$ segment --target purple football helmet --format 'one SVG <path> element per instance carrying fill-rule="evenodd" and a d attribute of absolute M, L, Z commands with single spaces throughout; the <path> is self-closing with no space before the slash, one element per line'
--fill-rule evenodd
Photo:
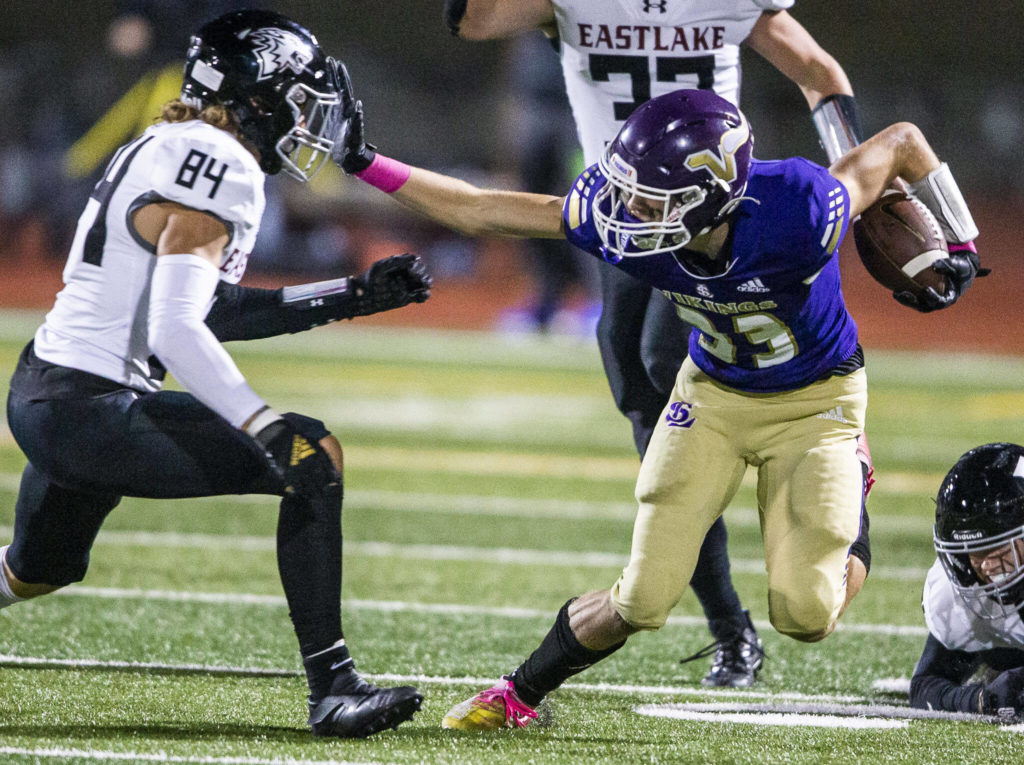
<path fill-rule="evenodd" d="M 634 111 L 599 160 L 599 168 L 608 180 L 595 199 L 593 210 L 595 226 L 611 260 L 676 251 L 695 237 L 719 224 L 737 206 L 746 188 L 754 141 L 747 120 L 736 106 L 709 90 L 680 90 L 649 100 Z M 635 198 L 641 200 L 650 220 L 635 218 L 626 208 Z"/>

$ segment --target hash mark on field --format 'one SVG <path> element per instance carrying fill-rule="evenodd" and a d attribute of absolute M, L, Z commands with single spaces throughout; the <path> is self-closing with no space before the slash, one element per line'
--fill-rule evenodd
<path fill-rule="evenodd" d="M 211 604 L 236 604 L 286 607 L 286 599 L 282 596 L 235 593 L 204 593 L 200 592 L 88 587 L 73 585 L 55 593 L 55 595 L 115 599 L 163 600 L 181 602 L 195 602 Z M 551 619 L 553 611 L 535 609 L 454 604 L 349 599 L 343 603 L 346 609 L 450 615 L 485 616 L 516 619 Z M 919 638 L 928 634 L 927 627 L 921 626 L 866 624 L 841 624 L 837 626 L 836 632 L 864 633 Z M 670 616 L 666 624 L 676 626 L 707 626 L 704 616 Z M 764 630 L 772 628 L 768 621 L 755 620 L 755 626 Z"/>

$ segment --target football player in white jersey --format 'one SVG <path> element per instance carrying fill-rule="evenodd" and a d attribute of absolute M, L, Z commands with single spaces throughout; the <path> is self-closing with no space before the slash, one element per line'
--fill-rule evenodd
<path fill-rule="evenodd" d="M 594 164 L 636 107 L 653 97 L 684 88 L 710 89 L 737 105 L 740 93 L 740 44 L 748 44 L 799 86 L 810 106 L 830 163 L 860 141 L 859 117 L 851 86 L 842 68 L 787 11 L 795 0 L 454 0 L 445 0 L 444 19 L 451 32 L 471 41 L 500 38 L 539 29 L 558 43 L 566 87 L 587 166 Z M 642 459 L 686 353 L 686 336 L 675 330 L 678 319 L 668 299 L 618 269 L 601 268 L 600 275 L 603 307 L 597 330 L 599 348 L 616 405 L 631 422 L 637 451 Z M 683 662 L 714 653 L 712 665 L 702 684 L 713 686 L 746 686 L 753 683 L 764 659 L 761 642 L 731 583 L 725 524 L 719 519 L 708 533 L 691 586 L 703 608 L 716 642 Z M 871 563 L 865 511 L 862 535 L 853 552 L 864 565 L 855 575 L 862 579 Z M 866 440 L 861 442 L 866 488 L 873 482 Z"/>
<path fill-rule="evenodd" d="M 341 65 L 325 55 L 309 30 L 275 13 L 241 10 L 208 23 L 191 39 L 181 99 L 165 105 L 163 119 L 115 154 L 82 213 L 64 273 L 65 288 L 18 362 L 8 400 L 8 425 L 28 459 L 17 500 L 13 541 L 0 549 L 0 609 L 83 579 L 93 542 L 105 517 L 126 496 L 169 498 L 255 493 L 281 495 L 277 542 L 278 567 L 309 683 L 309 723 L 317 736 L 363 737 L 410 719 L 423 701 L 414 687 L 376 688 L 357 675 L 340 628 L 342 457 L 341 446 L 320 421 L 295 413 L 277 414 L 248 384 L 219 341 L 290 332 L 427 298 L 430 282 L 417 259 L 408 254 L 377 263 L 363 276 L 275 291 L 238 287 L 264 211 L 264 175 L 282 171 L 306 181 L 328 156 L 330 122 L 340 103 Z M 188 393 L 160 390 L 165 370 L 171 372 Z M 203 323 L 216 296 L 218 308 Z"/>
<path fill-rule="evenodd" d="M 923 607 L 929 635 L 911 681 L 910 702 L 913 707 L 1020 718 L 1024 710 L 1024 624 L 1021 610 L 1024 606 L 1024 446 L 994 442 L 967 451 L 947 474 L 938 493 L 934 537 L 937 560 L 928 573 L 924 590 Z"/>

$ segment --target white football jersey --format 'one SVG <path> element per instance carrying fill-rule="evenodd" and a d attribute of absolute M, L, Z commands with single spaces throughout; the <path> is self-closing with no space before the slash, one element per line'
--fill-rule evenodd
<path fill-rule="evenodd" d="M 34 352 L 45 361 L 89 372 L 143 391 L 158 390 L 161 384 L 150 373 L 148 340 L 148 309 L 151 278 L 156 261 L 155 248 L 138 235 L 131 222 L 133 212 L 149 203 L 169 201 L 209 213 L 226 224 L 230 237 L 220 269 L 223 282 L 238 283 L 254 245 L 265 206 L 264 175 L 255 158 L 232 135 L 199 120 L 177 123 L 160 123 L 147 129 L 140 137 L 117 150 L 80 217 L 63 276 L 65 285 L 35 337 Z"/>
<path fill-rule="evenodd" d="M 923 607 L 927 626 L 931 634 L 948 649 L 973 653 L 998 648 L 1024 649 L 1024 623 L 1016 611 L 1007 617 L 991 620 L 981 618 L 968 607 L 961 596 L 955 591 L 940 562 L 936 560 L 927 575 L 923 597 Z"/>
<path fill-rule="evenodd" d="M 738 103 L 740 86 L 740 47 L 763 12 L 790 8 L 795 0 L 553 0 L 560 40 L 563 72 L 586 164 L 594 164 L 634 108 L 646 100 L 681 88 L 709 88 L 734 103 Z"/>

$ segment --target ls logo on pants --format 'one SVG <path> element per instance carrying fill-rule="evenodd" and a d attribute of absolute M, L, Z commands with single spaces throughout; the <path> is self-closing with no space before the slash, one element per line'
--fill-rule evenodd
<path fill-rule="evenodd" d="M 691 427 L 695 420 L 692 414 L 691 405 L 686 402 L 678 401 L 670 404 L 666 416 L 666 422 L 668 426 L 687 428 Z"/>

